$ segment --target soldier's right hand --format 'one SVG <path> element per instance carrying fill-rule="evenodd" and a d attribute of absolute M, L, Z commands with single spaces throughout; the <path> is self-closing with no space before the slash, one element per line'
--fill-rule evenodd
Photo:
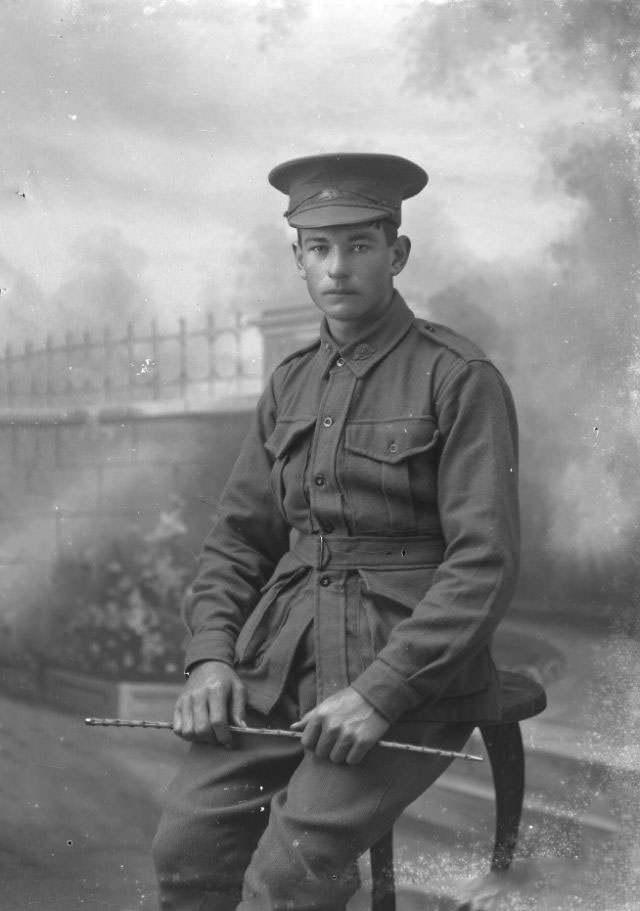
<path fill-rule="evenodd" d="M 213 742 L 217 741 L 229 749 L 232 749 L 232 735 L 229 729 L 229 723 L 244 727 L 245 697 L 244 686 L 233 668 L 221 661 L 203 661 L 192 670 L 183 690 L 176 703 L 173 719 L 173 729 L 176 734 L 186 740 L 203 740 Z"/>

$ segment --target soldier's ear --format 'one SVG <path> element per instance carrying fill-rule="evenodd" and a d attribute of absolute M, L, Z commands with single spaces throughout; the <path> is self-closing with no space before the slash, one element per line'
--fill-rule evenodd
<path fill-rule="evenodd" d="M 295 261 L 298 272 L 300 276 L 303 280 L 306 280 L 306 271 L 303 264 L 302 253 L 302 249 L 300 244 L 294 241 L 291 246 Z"/>
<path fill-rule="evenodd" d="M 391 274 L 394 276 L 399 274 L 404 268 L 409 258 L 411 247 L 411 241 L 406 235 L 400 235 L 391 246 Z"/>

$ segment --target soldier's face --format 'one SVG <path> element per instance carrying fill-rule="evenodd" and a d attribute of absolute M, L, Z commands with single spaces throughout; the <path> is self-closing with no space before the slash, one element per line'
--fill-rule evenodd
<path fill-rule="evenodd" d="M 399 237 L 392 245 L 388 244 L 383 230 L 378 225 L 352 225 L 323 228 L 300 228 L 299 243 L 293 245 L 297 266 L 301 276 L 305 281 L 312 300 L 327 317 L 332 334 L 339 342 L 352 337 L 383 313 L 390 303 L 393 291 L 393 277 L 401 271 L 408 258 L 410 245 L 407 237 Z"/>

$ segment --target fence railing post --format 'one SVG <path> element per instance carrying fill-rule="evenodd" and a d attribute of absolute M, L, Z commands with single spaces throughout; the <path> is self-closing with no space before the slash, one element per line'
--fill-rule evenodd
<path fill-rule="evenodd" d="M 150 366 L 152 383 L 153 397 L 157 401 L 160 397 L 160 372 L 159 361 L 160 357 L 159 350 L 159 339 L 157 325 L 157 320 L 153 318 L 151 326 L 151 362 Z"/>
<path fill-rule="evenodd" d="M 47 333 L 45 344 L 45 364 L 46 400 L 48 404 L 52 403 L 55 394 L 54 371 L 54 363 L 53 340 L 51 333 Z"/>
<path fill-rule="evenodd" d="M 133 322 L 128 322 L 127 326 L 126 343 L 128 370 L 128 400 L 131 401 L 134 397 L 135 372 L 135 360 L 133 328 Z"/>
<path fill-rule="evenodd" d="M 104 395 L 107 401 L 111 401 L 112 395 L 112 382 L 111 378 L 112 360 L 112 339 L 110 327 L 105 326 L 103 330 L 104 365 L 103 384 L 103 389 Z"/>
<path fill-rule="evenodd" d="M 73 368 L 73 364 L 69 364 L 68 361 L 73 349 L 73 339 L 71 331 L 67 331 L 65 334 L 65 343 L 64 348 L 65 360 L 67 363 L 66 379 L 65 388 L 65 393 L 70 395 L 73 390 L 73 385 L 71 380 L 71 376 Z"/>
<path fill-rule="evenodd" d="M 234 334 L 235 350 L 235 376 L 237 379 L 241 379 L 244 373 L 242 355 L 242 338 L 243 318 L 241 312 L 236 312 L 235 317 L 235 330 Z"/>
<path fill-rule="evenodd" d="M 91 393 L 92 385 L 89 378 L 90 360 L 92 345 L 90 333 L 86 330 L 83 334 L 83 372 L 84 376 L 83 383 L 83 388 L 86 393 Z"/>
<path fill-rule="evenodd" d="M 6 391 L 7 403 L 9 406 L 13 402 L 15 394 L 13 364 L 13 352 L 11 344 L 8 342 L 5 346 L 5 351 L 6 375 L 7 379 L 6 384 Z"/>
<path fill-rule="evenodd" d="M 179 323 L 179 382 L 180 394 L 183 398 L 185 396 L 188 380 L 187 365 L 187 340 L 186 319 L 180 316 Z"/>
<path fill-rule="evenodd" d="M 247 357 L 247 326 L 242 314 L 236 314 L 232 322 L 220 327 L 216 325 L 213 312 L 209 310 L 205 315 L 205 325 L 193 330 L 184 316 L 178 319 L 178 331 L 160 332 L 156 318 L 151 321 L 150 333 L 134 335 L 134 321 L 128 322 L 125 334 L 114 336 L 107 326 L 98 339 L 87 331 L 67 330 L 63 342 L 56 342 L 51 333 L 47 334 L 43 346 L 36 349 L 30 339 L 16 354 L 9 341 L 0 355 L 0 396 L 8 409 L 24 401 L 54 405 L 77 401 L 130 401 L 144 397 L 155 400 L 176 395 L 186 398 L 191 388 L 208 391 L 210 395 L 230 392 L 232 383 L 238 391 L 246 380 L 255 378 Z M 164 346 L 171 346 L 168 354 Z M 145 356 L 141 364 L 141 351 Z"/>
<path fill-rule="evenodd" d="M 35 361 L 33 344 L 31 340 L 27 340 L 24 345 L 24 369 L 26 382 L 24 387 L 28 392 L 28 397 L 33 398 L 37 397 L 37 377 L 34 369 Z"/>

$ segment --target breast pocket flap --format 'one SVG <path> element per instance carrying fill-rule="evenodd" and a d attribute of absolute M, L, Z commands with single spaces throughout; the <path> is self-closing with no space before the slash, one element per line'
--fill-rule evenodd
<path fill-rule="evenodd" d="M 314 428 L 316 420 L 315 416 L 308 418 L 282 420 L 278 421 L 272 433 L 266 440 L 264 445 L 274 458 L 280 457 L 293 447 L 307 433 Z"/>
<path fill-rule="evenodd" d="M 359 422 L 347 426 L 345 434 L 345 449 L 375 460 L 394 464 L 401 462 L 409 457 L 432 449 L 438 441 L 439 433 L 435 420 L 430 417 L 420 417 L 371 422 Z"/>

